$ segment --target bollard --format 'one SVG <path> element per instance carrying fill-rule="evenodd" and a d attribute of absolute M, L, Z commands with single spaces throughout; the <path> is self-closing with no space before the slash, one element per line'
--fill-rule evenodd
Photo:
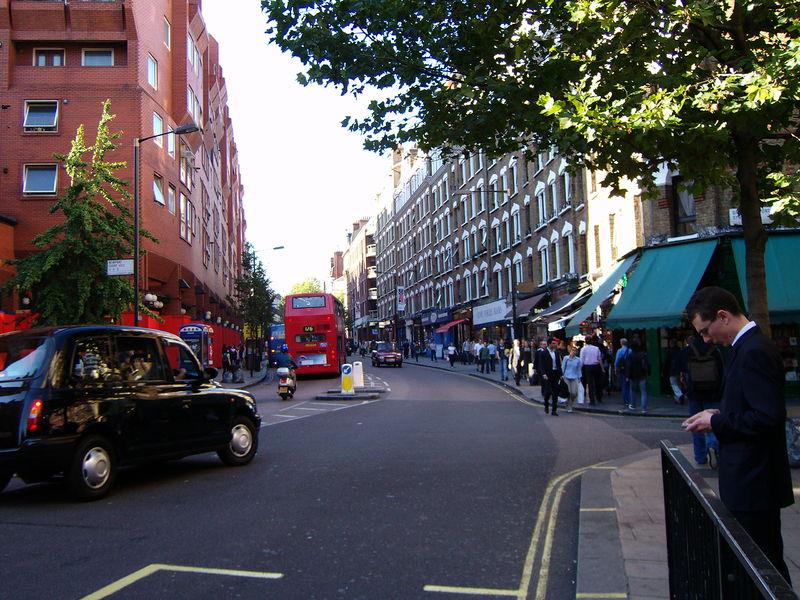
<path fill-rule="evenodd" d="M 353 382 L 352 365 L 347 363 L 342 365 L 341 382 L 341 395 L 354 395 L 355 393 Z"/>
<path fill-rule="evenodd" d="M 364 383 L 363 364 L 360 360 L 353 363 L 353 374 L 354 386 L 357 388 L 364 387 Z"/>

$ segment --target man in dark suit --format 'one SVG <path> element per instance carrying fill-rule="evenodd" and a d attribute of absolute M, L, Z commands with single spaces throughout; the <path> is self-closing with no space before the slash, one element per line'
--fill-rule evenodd
<path fill-rule="evenodd" d="M 685 421 L 686 429 L 691 432 L 704 433 L 713 432 L 720 442 L 719 469 L 720 498 L 786 580 L 790 582 L 788 569 L 783 558 L 780 509 L 793 504 L 793 493 L 785 437 L 784 367 L 777 347 L 742 312 L 734 296 L 722 288 L 708 287 L 697 291 L 687 306 L 688 317 L 704 341 L 732 346 L 727 364 L 720 408 L 703 410 Z"/>
<path fill-rule="evenodd" d="M 559 341 L 555 338 L 551 337 L 547 339 L 547 345 L 545 349 L 536 352 L 537 359 L 536 370 L 541 375 L 542 393 L 544 401 L 545 413 L 549 412 L 554 416 L 558 416 L 557 412 L 558 404 L 558 396 L 556 388 L 562 376 L 562 370 L 561 366 L 562 358 L 558 347 Z M 552 409 L 549 408 L 550 400 L 552 400 Z"/>

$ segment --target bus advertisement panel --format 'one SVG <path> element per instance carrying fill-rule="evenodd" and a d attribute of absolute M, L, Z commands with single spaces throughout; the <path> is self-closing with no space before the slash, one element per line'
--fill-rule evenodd
<path fill-rule="evenodd" d="M 342 303 L 330 293 L 305 293 L 285 296 L 284 321 L 286 342 L 298 368 L 296 373 L 305 374 L 320 373 L 339 374 L 346 357 L 344 342 L 344 309 Z"/>
<path fill-rule="evenodd" d="M 276 353 L 280 352 L 281 347 L 285 342 L 285 328 L 284 324 L 275 324 L 270 326 L 270 334 L 268 347 L 269 351 L 269 356 L 270 366 L 274 366 L 274 357 Z"/>

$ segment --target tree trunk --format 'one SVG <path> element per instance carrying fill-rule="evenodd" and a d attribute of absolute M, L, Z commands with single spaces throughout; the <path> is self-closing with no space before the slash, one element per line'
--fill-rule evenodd
<path fill-rule="evenodd" d="M 771 328 L 769 318 L 764 254 L 768 236 L 761 219 L 761 206 L 757 186 L 757 167 L 756 148 L 758 141 L 749 134 L 734 134 L 733 138 L 737 151 L 738 168 L 736 174 L 740 187 L 739 210 L 742 220 L 745 245 L 745 275 L 748 300 L 748 317 L 757 323 L 767 336 L 771 336 Z"/>

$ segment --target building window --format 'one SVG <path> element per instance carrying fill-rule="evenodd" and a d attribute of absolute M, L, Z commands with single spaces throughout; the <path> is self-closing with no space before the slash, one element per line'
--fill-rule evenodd
<path fill-rule="evenodd" d="M 163 27 L 163 40 L 166 47 L 169 48 L 171 47 L 171 25 L 168 19 L 165 16 Z"/>
<path fill-rule="evenodd" d="M 83 49 L 82 64 L 84 66 L 114 66 L 114 53 L 113 49 Z"/>
<path fill-rule="evenodd" d="M 515 212 L 512 216 L 512 227 L 513 243 L 517 243 L 521 241 L 521 230 L 520 217 L 519 212 Z"/>
<path fill-rule="evenodd" d="M 563 202 L 564 207 L 571 206 L 572 202 L 572 194 L 570 178 L 569 174 L 566 172 L 561 175 L 562 186 Z"/>
<path fill-rule="evenodd" d="M 493 246 L 494 248 L 493 253 L 499 253 L 502 247 L 502 243 L 500 230 L 500 226 L 498 224 L 492 228 L 493 234 Z"/>
<path fill-rule="evenodd" d="M 159 174 L 154 174 L 153 183 L 153 187 L 154 201 L 158 203 L 163 205 L 165 204 L 164 189 L 163 185 L 164 185 L 163 179 Z"/>
<path fill-rule="evenodd" d="M 153 113 L 153 136 L 160 136 L 154 138 L 153 142 L 159 146 L 163 148 L 163 139 L 161 136 L 164 132 L 163 121 L 162 117 L 156 113 Z"/>
<path fill-rule="evenodd" d="M 169 132 L 166 136 L 167 144 L 167 151 L 170 156 L 174 158 L 175 156 L 175 135 L 173 132 Z"/>
<path fill-rule="evenodd" d="M 64 55 L 64 49 L 35 49 L 33 55 L 33 66 L 42 67 L 52 66 L 57 67 L 64 66 L 65 62 Z"/>
<path fill-rule="evenodd" d="M 54 195 L 56 190 L 57 168 L 57 164 L 33 164 L 24 166 L 23 194 L 27 195 Z"/>
<path fill-rule="evenodd" d="M 549 274 L 548 253 L 546 245 L 539 252 L 541 268 L 541 284 L 546 284 L 549 280 Z"/>
<path fill-rule="evenodd" d="M 495 271 L 496 282 L 497 298 L 499 299 L 504 297 L 504 289 L 503 274 L 501 270 Z"/>
<path fill-rule="evenodd" d="M 170 213 L 175 214 L 176 206 L 176 190 L 174 186 L 170 185 L 169 184 L 167 192 L 168 193 L 167 198 L 167 208 Z"/>
<path fill-rule="evenodd" d="M 537 203 L 539 215 L 539 219 L 538 224 L 541 225 L 545 223 L 548 219 L 546 199 L 544 189 L 536 194 Z"/>
<path fill-rule="evenodd" d="M 549 188 L 549 194 L 551 201 L 553 212 L 553 216 L 557 215 L 559 211 L 559 198 L 558 198 L 556 181 L 555 180 L 550 183 Z"/>
<path fill-rule="evenodd" d="M 25 101 L 25 117 L 23 125 L 25 132 L 48 132 L 57 131 L 58 113 L 58 101 L 54 100 L 50 101 Z"/>
<path fill-rule="evenodd" d="M 158 62 L 152 55 L 148 54 L 147 61 L 147 76 L 149 85 L 156 90 L 158 87 Z"/>

